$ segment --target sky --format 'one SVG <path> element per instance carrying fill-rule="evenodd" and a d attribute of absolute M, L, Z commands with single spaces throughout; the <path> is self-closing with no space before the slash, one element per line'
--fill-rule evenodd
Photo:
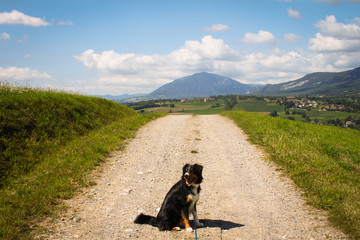
<path fill-rule="evenodd" d="M 16 85 L 57 89 L 89 95 L 113 95 L 149 93 L 163 85 L 179 78 L 201 72 L 215 73 L 248 84 L 273 84 L 294 80 L 313 72 L 338 72 L 360 67 L 360 0 L 171 0 L 0 0 L 0 81 Z"/>

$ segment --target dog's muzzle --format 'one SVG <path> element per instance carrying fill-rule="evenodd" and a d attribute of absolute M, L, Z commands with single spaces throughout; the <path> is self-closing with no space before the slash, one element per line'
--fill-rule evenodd
<path fill-rule="evenodd" d="M 184 177 L 187 185 L 190 185 L 194 182 L 195 178 L 193 175 L 194 174 L 185 173 Z"/>

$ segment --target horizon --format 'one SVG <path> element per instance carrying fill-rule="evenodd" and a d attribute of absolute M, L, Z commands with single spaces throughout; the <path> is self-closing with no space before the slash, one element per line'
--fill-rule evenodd
<path fill-rule="evenodd" d="M 127 1 L 123 0 L 96 1 L 72 0 L 14 0 L 0 2 L 0 81 L 13 84 L 73 91 L 89 95 L 115 95 L 150 93 L 167 83 L 183 77 L 203 72 L 225 76 L 244 84 L 275 84 L 296 80 L 308 74 L 318 72 L 341 72 L 360 67 L 360 0 L 275 0 L 245 1 L 227 0 L 223 1 L 207 0 L 172 2 L 161 0 L 148 1 L 144 0 Z"/>

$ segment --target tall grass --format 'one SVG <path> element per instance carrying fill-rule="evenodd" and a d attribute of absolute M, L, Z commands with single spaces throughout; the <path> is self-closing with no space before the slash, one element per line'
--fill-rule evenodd
<path fill-rule="evenodd" d="M 7 239 L 31 239 L 32 226 L 36 226 L 36 221 L 50 214 L 57 209 L 61 199 L 66 199 L 72 197 L 75 190 L 91 183 L 90 172 L 99 165 L 111 151 L 123 148 L 127 140 L 134 136 L 137 129 L 147 122 L 162 115 L 158 114 L 140 115 L 127 107 L 102 99 L 49 91 L 41 91 L 25 88 L 13 88 L 9 86 L 1 86 L 0 91 L 0 137 L 2 185 L 0 189 L 0 238 Z"/>
<path fill-rule="evenodd" d="M 61 144 L 74 137 L 83 135 L 89 131 L 110 123 L 119 118 L 137 115 L 134 111 L 121 105 L 102 99 L 49 91 L 41 91 L 28 88 L 16 88 L 6 85 L 0 86 L 0 152 L 0 187 L 6 183 L 8 177 L 17 177 L 13 174 L 24 174 L 31 170 L 41 159 L 41 155 L 48 150 L 50 146 Z"/>
<path fill-rule="evenodd" d="M 222 115 L 232 118 L 244 131 L 249 136 L 249 140 L 254 143 L 261 146 L 268 153 L 270 158 L 282 167 L 285 172 L 293 179 L 296 184 L 304 190 L 309 203 L 315 207 L 327 210 L 329 213 L 329 218 L 332 223 L 342 229 L 353 238 L 360 239 L 360 132 L 356 130 L 346 129 L 337 127 L 323 126 L 298 122 L 251 113 L 241 112 L 224 112 Z"/>

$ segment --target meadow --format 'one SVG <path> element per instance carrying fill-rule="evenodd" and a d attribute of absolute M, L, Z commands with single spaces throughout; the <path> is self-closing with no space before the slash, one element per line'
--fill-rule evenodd
<path fill-rule="evenodd" d="M 135 135 L 136 130 L 149 121 L 163 115 L 157 114 L 140 115 L 128 107 L 103 99 L 59 92 L 39 90 L 2 85 L 0 89 L 0 159 L 1 163 L 0 210 L 0 239 L 32 239 L 32 233 L 39 227 L 35 224 L 45 217 L 51 216 L 62 207 L 61 200 L 71 198 L 78 188 L 94 184 L 91 177 L 91 172 L 98 167 L 112 151 L 124 148 L 127 140 Z"/>
<path fill-rule="evenodd" d="M 223 99 L 219 99 L 212 101 L 205 102 L 202 100 L 198 99 L 196 100 L 191 100 L 187 102 L 166 102 L 168 106 L 162 106 L 144 109 L 144 113 L 158 112 L 156 113 L 163 112 L 175 114 L 218 114 L 226 110 L 225 108 Z M 237 104 L 231 109 L 234 111 L 238 111 L 255 112 L 260 113 L 265 115 L 269 115 L 272 111 L 276 110 L 280 118 L 287 118 L 291 116 L 297 121 L 304 121 L 306 120 L 299 114 L 292 115 L 293 109 L 287 109 L 291 113 L 286 115 L 284 107 L 280 104 L 270 103 L 262 100 L 258 100 L 249 98 L 245 100 L 237 100 Z M 351 113 L 335 111 L 323 111 L 315 110 L 309 111 L 296 109 L 296 111 L 305 113 L 311 119 L 309 120 L 326 121 L 337 118 L 341 119 L 345 119 L 350 116 L 353 117 L 360 117 L 360 113 Z M 170 107 L 170 104 L 174 104 L 174 107 Z"/>
<path fill-rule="evenodd" d="M 262 115 L 254 113 L 235 111 L 223 112 L 222 115 L 233 119 L 238 126 L 243 129 L 248 136 L 251 142 L 263 148 L 270 160 L 276 163 L 281 171 L 290 176 L 297 186 L 304 190 L 305 196 L 310 204 L 320 209 L 326 210 L 329 214 L 329 218 L 333 225 L 339 227 L 347 233 L 351 238 L 360 239 L 360 131 L 330 126 L 324 126 L 294 121 Z"/>

